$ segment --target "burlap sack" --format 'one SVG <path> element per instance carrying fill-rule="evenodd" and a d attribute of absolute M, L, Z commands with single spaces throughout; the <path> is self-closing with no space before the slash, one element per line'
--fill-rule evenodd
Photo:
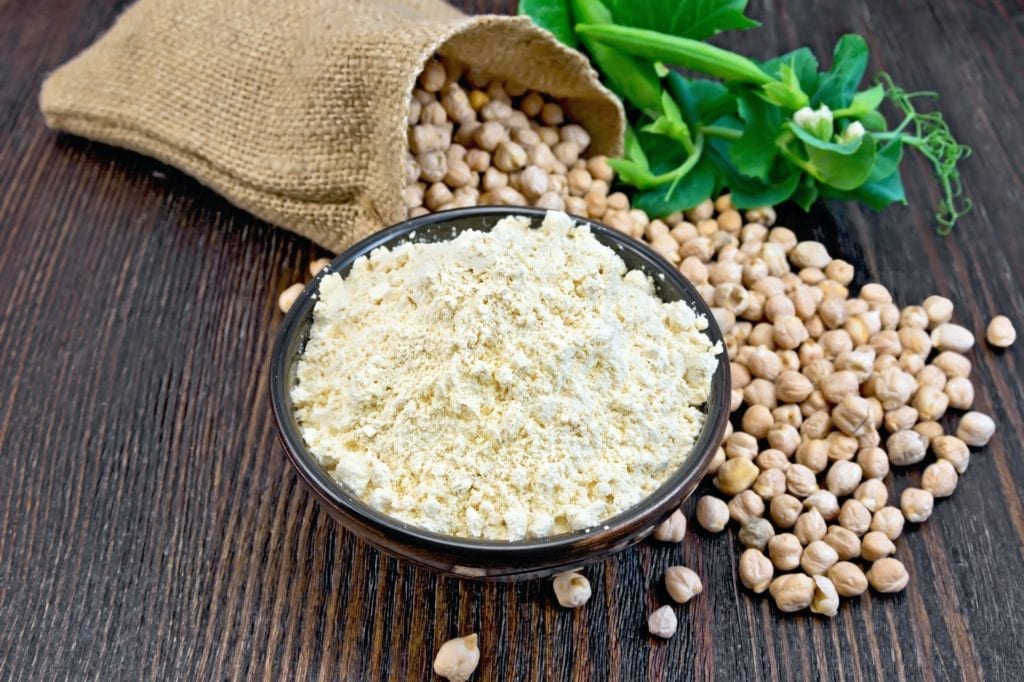
<path fill-rule="evenodd" d="M 619 102 L 601 86 L 585 58 L 532 25 L 527 18 L 492 16 L 467 17 L 440 0 L 139 0 L 97 42 L 52 74 L 43 85 L 39 102 L 48 126 L 140 152 L 178 167 L 256 216 L 299 233 L 336 252 L 368 233 L 405 218 L 403 199 L 409 96 L 423 64 L 435 51 L 565 100 L 568 114 L 590 129 L 596 153 L 616 153 L 620 150 L 623 115 Z"/>

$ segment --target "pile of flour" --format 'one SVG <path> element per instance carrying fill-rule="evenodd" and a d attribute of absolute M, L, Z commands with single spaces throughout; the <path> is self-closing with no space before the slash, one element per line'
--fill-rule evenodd
<path fill-rule="evenodd" d="M 537 230 L 525 218 L 505 217 L 489 232 L 466 231 L 449 242 L 381 248 L 356 262 L 347 278 L 334 273 L 322 279 L 309 341 L 299 362 L 292 396 L 306 445 L 330 474 L 371 506 L 410 524 L 454 536 L 508 540 L 543 536 L 593 526 L 630 507 L 655 490 L 687 458 L 704 422 L 700 407 L 707 399 L 720 351 L 703 332 L 708 323 L 683 302 L 664 303 L 655 295 L 652 281 L 639 271 L 628 271 L 622 259 L 563 213 L 550 212 Z"/>

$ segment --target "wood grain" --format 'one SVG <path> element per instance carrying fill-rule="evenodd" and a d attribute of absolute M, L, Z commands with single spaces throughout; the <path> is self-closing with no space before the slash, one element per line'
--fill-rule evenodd
<path fill-rule="evenodd" d="M 906 593 L 845 603 L 836 620 L 784 616 L 736 584 L 734 536 L 695 533 L 679 548 L 646 543 L 590 571 L 596 597 L 582 611 L 559 610 L 545 582 L 499 585 L 437 578 L 358 543 L 325 515 L 288 466 L 273 433 L 268 396 L 268 355 L 280 317 L 274 299 L 320 252 L 308 242 L 255 220 L 182 175 L 146 158 L 44 130 L 35 102 L 42 76 L 86 46 L 114 20 L 124 1 L 8 0 L 0 4 L 0 342 L 0 679 L 426 679 L 435 647 L 451 635 L 479 630 L 483 654 L 478 679 L 667 679 L 1012 680 L 1024 677 L 1024 488 L 1022 344 L 1008 351 L 973 350 L 979 407 L 995 416 L 1001 433 L 973 462 L 952 500 L 940 503 L 931 522 L 911 530 L 896 544 L 913 577 Z M 923 161 L 909 163 L 907 183 L 912 206 L 874 214 L 846 206 L 830 207 L 839 229 L 813 217 L 794 223 L 801 234 L 816 235 L 907 304 L 936 291 L 956 301 L 959 319 L 979 334 L 992 314 L 1006 313 L 1024 328 L 1022 201 L 1022 4 L 1008 0 L 876 0 L 842 3 L 756 0 L 750 8 L 765 25 L 755 33 L 724 36 L 720 43 L 763 57 L 807 43 L 823 55 L 843 31 L 864 33 L 873 51 L 873 68 L 888 70 L 905 88 L 938 90 L 952 128 L 976 150 L 963 179 L 978 208 L 946 239 L 936 237 L 928 208 L 937 198 Z M 681 630 L 670 642 L 653 642 L 644 632 L 645 615 L 667 598 L 658 580 L 665 566 L 691 565 L 705 578 L 705 594 L 680 610 Z M 468 10 L 508 11 L 513 2 L 458 2 Z"/>

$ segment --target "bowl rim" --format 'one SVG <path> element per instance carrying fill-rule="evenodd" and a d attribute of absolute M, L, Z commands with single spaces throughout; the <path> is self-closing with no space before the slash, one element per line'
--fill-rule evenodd
<path fill-rule="evenodd" d="M 278 331 L 271 358 L 271 402 L 278 433 L 289 460 L 301 476 L 320 498 L 389 539 L 458 557 L 469 566 L 569 552 L 581 543 L 641 518 L 655 510 L 661 510 L 659 519 L 652 519 L 651 529 L 674 509 L 699 481 L 717 448 L 729 417 L 729 364 L 722 333 L 710 309 L 697 290 L 674 266 L 642 242 L 593 220 L 570 214 L 574 222 L 586 224 L 590 230 L 615 243 L 616 254 L 626 250 L 640 258 L 651 271 L 662 276 L 687 294 L 681 299 L 707 318 L 708 325 L 704 332 L 721 350 L 706 407 L 707 418 L 688 458 L 654 491 L 632 506 L 592 527 L 545 537 L 510 541 L 466 538 L 439 533 L 415 526 L 378 510 L 348 492 L 325 471 L 305 445 L 291 411 L 290 378 L 286 373 L 290 350 L 296 347 L 295 336 L 306 333 L 315 303 L 320 281 L 327 274 L 347 270 L 355 261 L 382 246 L 392 246 L 419 229 L 461 219 L 478 217 L 500 219 L 511 215 L 529 217 L 532 223 L 546 215 L 547 210 L 518 206 L 481 206 L 447 210 L 413 218 L 371 234 L 340 253 L 307 284 L 290 309 Z"/>

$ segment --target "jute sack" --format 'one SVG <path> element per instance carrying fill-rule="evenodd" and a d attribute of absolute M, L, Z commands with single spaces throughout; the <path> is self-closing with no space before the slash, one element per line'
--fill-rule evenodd
<path fill-rule="evenodd" d="M 521 17 L 466 16 L 439 0 L 139 0 L 93 45 L 52 74 L 43 84 L 39 102 L 48 126 L 153 156 L 186 172 L 260 218 L 292 230 L 337 252 L 361 237 L 406 217 L 403 199 L 409 97 L 423 64 L 436 52 L 564 100 L 567 113 L 591 131 L 595 153 L 618 153 L 624 116 L 619 102 L 601 86 L 585 58 Z"/>

